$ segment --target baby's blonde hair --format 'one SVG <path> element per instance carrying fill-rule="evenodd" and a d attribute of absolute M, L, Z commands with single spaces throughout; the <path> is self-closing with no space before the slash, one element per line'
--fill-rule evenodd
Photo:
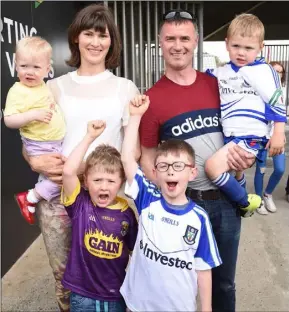
<path fill-rule="evenodd" d="M 262 23 L 258 17 L 252 14 L 248 14 L 242 13 L 244 14 L 237 15 L 232 21 L 229 26 L 227 33 L 227 37 L 228 39 L 233 36 L 235 35 L 239 35 L 243 37 L 251 37 L 255 36 L 259 37 L 260 44 L 264 41 L 265 31 L 263 23 Z"/>
<path fill-rule="evenodd" d="M 23 53 L 27 53 L 33 55 L 46 55 L 49 63 L 51 59 L 52 55 L 52 48 L 50 44 L 44 39 L 38 36 L 32 36 L 30 37 L 26 37 L 17 42 L 16 49 L 16 61 L 19 54 Z"/>

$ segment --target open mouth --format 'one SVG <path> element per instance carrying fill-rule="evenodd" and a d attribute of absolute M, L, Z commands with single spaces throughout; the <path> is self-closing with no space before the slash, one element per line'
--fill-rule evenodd
<path fill-rule="evenodd" d="M 174 191 L 178 183 L 176 182 L 167 182 L 168 190 L 170 191 Z"/>
<path fill-rule="evenodd" d="M 99 196 L 99 200 L 102 201 L 107 201 L 109 199 L 109 195 L 107 194 L 100 194 Z"/>

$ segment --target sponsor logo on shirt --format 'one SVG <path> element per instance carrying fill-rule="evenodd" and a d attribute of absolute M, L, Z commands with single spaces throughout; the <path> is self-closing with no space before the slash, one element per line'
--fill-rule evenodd
<path fill-rule="evenodd" d="M 193 119 L 190 117 L 185 119 L 185 120 L 186 121 L 179 125 L 172 127 L 172 134 L 176 137 L 182 135 L 183 133 L 187 133 L 204 128 L 217 127 L 220 123 L 218 114 L 215 115 L 217 116 L 211 117 L 206 117 L 202 118 L 201 114 L 200 116 L 199 114 L 197 118 Z"/>
<path fill-rule="evenodd" d="M 162 217 L 161 221 L 165 223 L 166 223 L 177 226 L 179 225 L 179 222 L 175 220 L 165 217 Z"/>
<path fill-rule="evenodd" d="M 187 225 L 186 231 L 184 236 L 183 237 L 184 241 L 189 245 L 193 245 L 195 242 L 196 237 L 199 230 L 189 225 Z"/>
<path fill-rule="evenodd" d="M 108 216 L 102 216 L 102 219 L 109 221 L 113 221 L 111 222 L 115 221 L 115 218 Z"/>
<path fill-rule="evenodd" d="M 193 266 L 192 262 L 188 262 L 177 257 L 176 258 L 172 257 L 168 257 L 149 248 L 147 243 L 146 242 L 144 246 L 142 240 L 140 240 L 140 248 L 142 251 L 145 257 L 149 258 L 149 259 L 158 263 L 165 266 L 174 267 L 182 269 L 192 270 Z"/>
<path fill-rule="evenodd" d="M 97 257 L 101 258 L 110 259 L 114 259 L 120 257 L 122 253 L 123 247 L 123 242 L 118 239 L 118 237 L 114 237 L 113 234 L 109 235 L 104 234 L 102 231 L 98 231 L 98 228 L 94 231 L 90 230 L 85 234 L 84 241 L 85 246 L 88 251 L 88 252 Z"/>
<path fill-rule="evenodd" d="M 259 96 L 258 92 L 253 89 L 250 85 L 250 84 L 245 81 L 245 80 L 239 82 L 241 83 L 237 86 L 237 89 L 230 87 L 227 86 L 227 81 L 225 84 L 225 80 L 220 80 L 219 86 L 219 90 L 220 94 L 226 94 L 224 95 L 233 94 L 243 94 Z M 234 80 L 232 77 L 228 79 L 230 80 Z M 236 80 L 238 79 L 237 77 Z"/>

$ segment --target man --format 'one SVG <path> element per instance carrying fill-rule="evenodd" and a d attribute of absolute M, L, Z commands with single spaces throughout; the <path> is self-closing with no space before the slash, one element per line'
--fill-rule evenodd
<path fill-rule="evenodd" d="M 164 15 L 164 20 L 160 28 L 160 43 L 163 53 L 165 64 L 165 74 L 147 93 L 150 99 L 150 106 L 142 119 L 140 129 L 140 136 L 142 152 L 141 165 L 147 177 L 152 180 L 156 147 L 162 141 L 172 138 L 185 140 L 191 144 L 196 153 L 196 163 L 198 170 L 198 176 L 194 181 L 190 182 L 187 191 L 187 195 L 208 212 L 223 263 L 220 267 L 213 269 L 212 305 L 214 311 L 235 311 L 235 273 L 240 233 L 241 220 L 239 210 L 229 202 L 221 192 L 215 188 L 204 173 L 204 162 L 223 145 L 223 136 L 219 118 L 220 107 L 217 80 L 193 69 L 194 52 L 198 42 L 197 27 L 195 19 L 189 12 L 181 10 L 172 10 Z M 250 154 L 237 147 L 230 151 L 228 163 L 233 170 L 247 169 L 253 162 Z"/>

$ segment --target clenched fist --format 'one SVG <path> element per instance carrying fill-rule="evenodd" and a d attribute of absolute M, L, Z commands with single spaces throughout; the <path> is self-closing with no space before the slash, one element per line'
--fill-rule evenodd
<path fill-rule="evenodd" d="M 94 140 L 95 139 L 100 136 L 105 129 L 106 127 L 106 123 L 104 121 L 100 120 L 96 120 L 88 122 L 87 131 L 87 136 L 88 134 L 90 138 Z"/>
<path fill-rule="evenodd" d="M 149 102 L 149 97 L 145 95 L 137 95 L 134 99 L 130 101 L 130 115 L 133 116 L 139 115 L 141 116 L 145 113 L 149 106 L 150 100 Z"/>

